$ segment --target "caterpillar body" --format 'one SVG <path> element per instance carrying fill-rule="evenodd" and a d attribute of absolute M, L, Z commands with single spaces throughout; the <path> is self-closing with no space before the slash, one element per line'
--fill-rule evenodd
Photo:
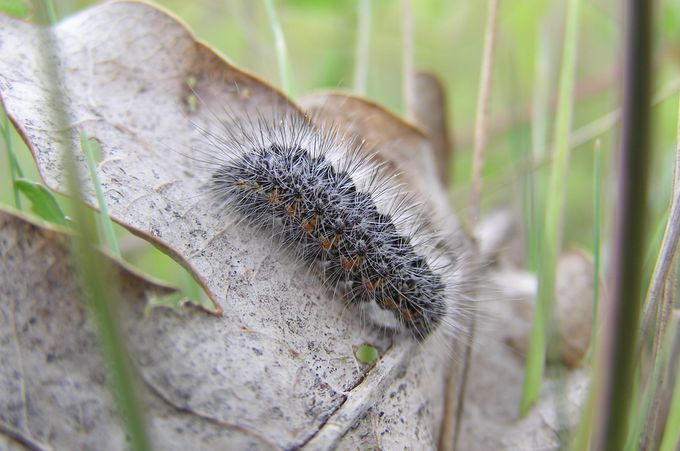
<path fill-rule="evenodd" d="M 395 176 L 378 163 L 356 138 L 344 136 L 332 127 L 313 125 L 307 117 L 288 114 L 276 119 L 259 118 L 245 123 L 222 123 L 221 132 L 206 132 L 214 152 L 209 160 L 212 169 L 207 188 L 222 207 L 238 211 L 245 221 L 274 235 L 286 247 L 290 247 L 300 261 L 317 269 L 325 285 L 359 308 L 377 325 L 390 330 L 405 331 L 418 341 L 423 341 L 444 325 L 457 329 L 465 309 L 452 286 L 450 274 L 460 262 L 438 249 L 438 235 L 427 230 L 422 212 L 412 196 L 397 181 Z"/>

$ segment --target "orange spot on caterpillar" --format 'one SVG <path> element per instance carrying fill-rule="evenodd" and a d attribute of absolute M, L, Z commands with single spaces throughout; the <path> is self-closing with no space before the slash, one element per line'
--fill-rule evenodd
<path fill-rule="evenodd" d="M 405 308 L 403 309 L 401 309 L 400 312 L 401 316 L 404 321 L 409 322 L 413 321 L 413 317 L 412 312 Z"/>
<path fill-rule="evenodd" d="M 319 217 L 315 216 L 310 219 L 305 221 L 303 221 L 302 226 L 303 229 L 306 233 L 311 234 L 315 229 L 317 225 L 318 221 L 318 218 Z"/>
<path fill-rule="evenodd" d="M 328 251 L 331 249 L 337 237 L 338 236 L 334 236 L 333 239 L 329 240 L 324 237 L 320 237 L 320 246 L 321 246 L 323 250 Z"/>
<path fill-rule="evenodd" d="M 340 257 L 341 263 L 341 267 L 346 271 L 350 271 L 359 266 L 360 266 L 364 258 L 361 256 L 356 256 L 352 258 L 348 258 L 343 256 Z"/>
<path fill-rule="evenodd" d="M 363 285 L 367 291 L 368 292 L 372 294 L 377 289 L 382 285 L 383 279 L 379 278 L 374 282 L 367 278 L 363 277 L 362 276 L 362 281 Z"/>
<path fill-rule="evenodd" d="M 298 208 L 299 203 L 298 201 L 294 201 L 293 203 L 285 208 L 286 212 L 289 217 L 293 217 L 296 216 Z"/>
<path fill-rule="evenodd" d="M 390 297 L 386 297 L 384 300 L 384 303 L 386 307 L 390 310 L 396 310 L 399 308 L 398 307 L 394 300 Z"/>
<path fill-rule="evenodd" d="M 274 188 L 274 190 L 272 191 L 267 195 L 269 203 L 272 205 L 274 205 L 278 204 L 279 200 L 279 193 L 278 188 Z"/>

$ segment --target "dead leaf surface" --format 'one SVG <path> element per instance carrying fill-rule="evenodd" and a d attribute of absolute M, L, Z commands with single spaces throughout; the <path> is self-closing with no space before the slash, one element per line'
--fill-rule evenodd
<path fill-rule="evenodd" d="M 54 30 L 63 85 L 59 87 L 67 100 L 73 147 L 77 149 L 77 129 L 100 141 L 103 158 L 97 169 L 112 218 L 167 251 L 196 275 L 225 313 L 219 318 L 192 311 L 180 315 L 157 309 L 150 320 L 143 320 L 140 304 L 130 301 L 124 309 L 127 338 L 142 378 L 155 396 L 152 401 L 175 413 L 154 421 L 154 428 L 168 428 L 168 436 L 211 430 L 216 444 L 223 437 L 232 437 L 236 448 L 271 446 L 289 448 L 306 444 L 315 449 L 333 448 L 363 418 L 345 444 L 350 447 L 371 437 L 372 443 L 398 443 L 420 449 L 433 447 L 437 440 L 445 369 L 439 354 L 424 352 L 413 358 L 413 345 L 401 342 L 396 346 L 329 295 L 316 278 L 272 246 L 271 239 L 255 232 L 228 212 L 218 211 L 202 195 L 201 186 L 209 176 L 195 160 L 194 149 L 205 147 L 205 137 L 191 122 L 210 128 L 223 121 L 284 114 L 302 114 L 285 97 L 257 79 L 227 64 L 168 15 L 146 4 L 121 2 L 102 5 L 62 21 Z M 65 191 L 58 135 L 46 100 L 48 91 L 39 28 L 7 17 L 0 18 L 0 93 L 11 119 L 31 148 L 43 177 L 52 190 Z M 88 440 L 115 445 L 124 439 L 87 415 L 88 427 L 81 430 L 85 444 Z M 354 362 L 353 348 L 363 343 L 376 345 L 384 358 L 370 371 Z M 195 90 L 202 102 L 193 110 L 186 80 L 195 79 Z M 408 127 L 389 118 L 394 127 L 383 133 L 401 135 Z M 355 132 L 381 143 L 380 133 L 369 128 Z M 106 401 L 108 395 L 103 389 L 81 395 Z M 48 420 L 40 436 L 52 444 Z M 54 341 L 77 340 L 64 331 Z M 69 389 L 60 394 L 65 404 L 75 391 Z M 386 151 L 398 141 L 381 139 Z M 96 204 L 91 188 L 86 194 L 87 203 Z M 68 379 L 55 377 L 56 384 L 69 385 Z M 363 417 L 372 406 L 371 417 Z"/>
<path fill-rule="evenodd" d="M 99 449 L 104 442 L 110 450 L 125 448 L 125 434 L 117 416 L 106 378 L 92 321 L 81 298 L 78 285 L 70 263 L 68 238 L 61 232 L 43 228 L 5 211 L 0 211 L 0 325 L 0 429 L 9 449 L 26 447 L 34 449 Z M 122 309 L 125 327 L 129 328 L 144 320 L 142 313 L 148 293 L 167 294 L 175 290 L 150 282 L 110 259 L 110 275 L 120 289 L 119 305 Z M 186 426 L 188 414 L 167 404 L 157 397 L 149 397 L 149 409 L 153 429 L 158 442 L 170 445 L 167 449 L 180 449 L 183 443 L 189 445 L 189 440 L 176 430 L 162 431 L 161 426 Z M 207 438 L 216 433 L 214 424 L 194 417 L 193 424 Z M 162 317 L 176 315 L 166 310 L 158 315 Z"/>
<path fill-rule="evenodd" d="M 0 211 L 0 390 L 0 436 L 13 445 L 22 445 L 32 449 L 125 449 L 127 440 L 108 386 L 106 368 L 102 361 L 93 322 L 82 299 L 76 276 L 70 263 L 68 237 L 62 233 L 40 227 L 8 212 Z M 310 372 L 300 371 L 297 389 L 292 390 L 276 369 L 268 366 L 273 359 L 264 352 L 284 353 L 288 350 L 261 337 L 248 341 L 252 355 L 248 372 L 261 375 L 249 389 L 237 393 L 221 378 L 225 367 L 232 363 L 228 355 L 214 356 L 210 361 L 211 371 L 199 361 L 226 347 L 224 341 L 244 338 L 221 336 L 215 317 L 193 307 L 180 314 L 166 308 L 155 309 L 145 318 L 144 311 L 148 294 L 168 294 L 174 290 L 153 283 L 111 260 L 111 280 L 119 289 L 118 306 L 124 333 L 129 337 L 130 352 L 138 364 L 146 388 L 144 395 L 152 440 L 158 449 L 178 450 L 195 449 L 269 449 L 279 447 L 282 440 L 274 441 L 258 423 L 283 423 L 299 412 L 278 411 L 275 405 L 255 419 L 242 400 L 254 401 L 260 390 L 259 384 L 272 384 L 282 398 L 301 397 L 311 417 L 319 415 L 315 409 L 324 407 L 335 394 L 329 387 L 324 393 L 308 392 Z M 200 340 L 202 330 L 209 332 L 219 345 L 211 348 L 208 342 Z"/>

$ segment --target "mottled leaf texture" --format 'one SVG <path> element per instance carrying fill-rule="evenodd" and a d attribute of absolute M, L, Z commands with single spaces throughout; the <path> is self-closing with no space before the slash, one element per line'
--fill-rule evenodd
<path fill-rule="evenodd" d="M 276 114 L 301 115 L 300 110 L 277 91 L 224 61 L 167 14 L 145 3 L 107 3 L 61 21 L 53 34 L 71 134 L 70 146 L 78 152 L 81 174 L 88 175 L 77 141 L 81 131 L 101 144 L 102 158 L 97 171 L 111 215 L 118 222 L 172 255 L 201 281 L 223 313 L 218 317 L 191 308 L 180 315 L 166 309 L 154 309 L 145 319 L 142 281 L 123 281 L 122 320 L 131 353 L 145 386 L 153 439 L 160 449 L 264 449 L 399 448 L 427 449 L 436 446 L 443 409 L 446 353 L 399 338 L 384 337 L 320 285 L 318 278 L 265 236 L 207 199 L 202 186 L 209 174 L 199 160 L 205 159 L 206 139 L 199 126 L 219 133 L 220 121 L 247 121 Z M 4 216 L 0 308 L 2 312 L 2 423 L 5 441 L 16 432 L 38 446 L 66 449 L 124 449 L 125 437 L 115 414 L 88 317 L 76 299 L 74 278 L 67 265 L 63 242 L 53 234 Z M 46 100 L 49 84 L 45 71 L 45 50 L 38 26 L 0 16 L 0 95 L 11 119 L 31 149 L 47 186 L 65 192 L 59 131 Z M 374 345 L 381 357 L 373 367 L 356 362 L 353 351 L 362 344 Z M 407 124 L 390 117 L 392 135 L 415 136 Z M 445 198 L 440 185 L 427 187 L 436 203 Z M 86 178 L 86 202 L 96 206 L 93 188 Z M 392 138 L 381 141 L 387 154 L 399 142 Z M 421 135 L 417 151 L 424 155 L 431 151 Z M 198 102 L 194 102 L 186 81 L 192 80 Z M 372 116 L 388 115 L 375 107 Z"/>

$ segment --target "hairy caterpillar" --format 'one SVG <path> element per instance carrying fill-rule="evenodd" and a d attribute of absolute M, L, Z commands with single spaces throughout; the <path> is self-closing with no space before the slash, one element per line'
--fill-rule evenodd
<path fill-rule="evenodd" d="M 467 309 L 460 290 L 453 286 L 462 260 L 441 249 L 440 238 L 415 200 L 396 180 L 396 175 L 375 160 L 375 155 L 363 147 L 363 143 L 355 138 L 345 136 L 332 126 L 314 125 L 303 115 L 285 114 L 271 118 L 259 117 L 254 120 L 222 122 L 219 131 L 202 130 L 210 143 L 213 152 L 204 152 L 212 174 L 207 182 L 208 190 L 223 208 L 237 210 L 247 222 L 276 236 L 282 245 L 291 249 L 300 261 L 317 269 L 325 285 L 359 308 L 378 326 L 391 330 L 406 331 L 419 342 L 441 329 L 458 330 Z"/>

